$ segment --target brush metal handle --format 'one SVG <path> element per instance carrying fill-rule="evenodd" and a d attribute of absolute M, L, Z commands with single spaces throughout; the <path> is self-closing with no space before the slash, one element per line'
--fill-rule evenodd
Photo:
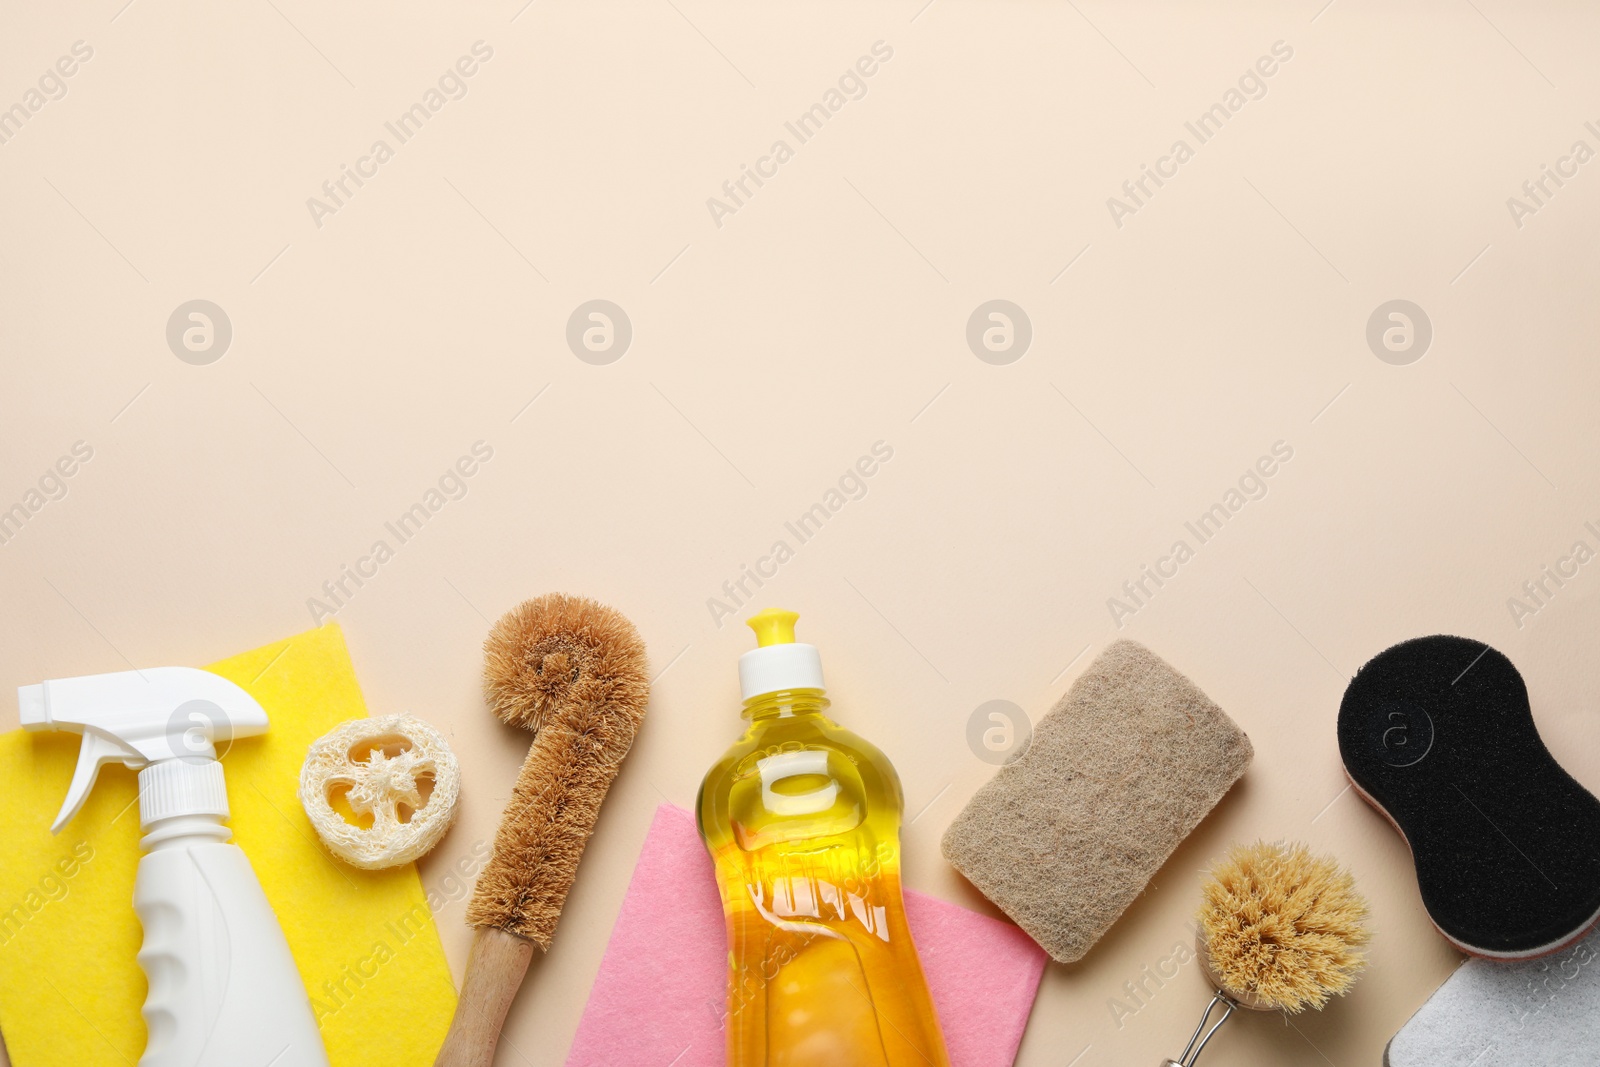
<path fill-rule="evenodd" d="M 534 943 L 497 928 L 479 928 L 475 934 L 452 1023 L 435 1061 L 435 1067 L 491 1067 L 504 1020 L 522 982 L 534 952 Z"/>
<path fill-rule="evenodd" d="M 1215 991 L 1186 1047 L 1177 1060 L 1169 1059 L 1163 1060 L 1160 1067 L 1194 1067 L 1204 1049 L 1218 1029 L 1230 1018 L 1238 1006 L 1235 1000 L 1219 988 Z M 1211 1023 L 1212 1012 L 1219 1007 L 1223 1008 L 1215 1023 Z"/>

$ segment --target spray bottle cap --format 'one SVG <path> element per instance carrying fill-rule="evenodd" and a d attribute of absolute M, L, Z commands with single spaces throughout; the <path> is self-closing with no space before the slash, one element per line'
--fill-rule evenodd
<path fill-rule="evenodd" d="M 257 701 L 235 683 L 207 671 L 185 667 L 165 667 L 46 681 L 18 689 L 21 724 L 27 730 L 58 730 L 83 734 L 79 758 L 62 808 L 51 828 L 56 834 L 82 809 L 102 765 L 116 761 L 134 769 L 152 768 L 140 776 L 141 823 L 148 824 L 159 817 L 189 814 L 228 814 L 215 742 L 261 734 L 269 728 L 266 714 Z"/>
<path fill-rule="evenodd" d="M 746 620 L 758 639 L 758 648 L 744 653 L 738 661 L 742 698 L 746 701 L 761 695 L 778 691 L 807 689 L 819 691 L 825 689 L 819 652 L 814 645 L 795 642 L 794 625 L 799 616 L 794 612 L 769 607 Z"/>

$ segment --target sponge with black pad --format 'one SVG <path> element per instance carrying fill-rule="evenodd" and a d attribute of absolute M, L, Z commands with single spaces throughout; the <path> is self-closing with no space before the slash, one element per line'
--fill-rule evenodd
<path fill-rule="evenodd" d="M 1530 958 L 1559 950 L 1583 936 L 1600 918 L 1600 802 L 1557 763 L 1538 736 L 1522 676 L 1505 656 L 1481 642 L 1450 636 L 1430 636 L 1404 642 L 1381 653 L 1362 667 L 1345 692 L 1338 719 L 1338 739 L 1344 766 L 1356 789 L 1395 825 L 1411 848 L 1423 904 L 1437 929 L 1460 950 L 1474 955 L 1505 960 Z"/>

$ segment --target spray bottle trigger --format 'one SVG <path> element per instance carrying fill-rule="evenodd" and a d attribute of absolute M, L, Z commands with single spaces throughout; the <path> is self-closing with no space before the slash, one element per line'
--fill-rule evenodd
<path fill-rule="evenodd" d="M 108 762 L 121 762 L 131 767 L 143 766 L 148 761 L 138 751 L 114 738 L 90 729 L 84 729 L 80 753 L 64 803 L 51 827 L 52 834 L 59 833 L 76 815 L 86 801 L 96 781 L 100 768 Z"/>

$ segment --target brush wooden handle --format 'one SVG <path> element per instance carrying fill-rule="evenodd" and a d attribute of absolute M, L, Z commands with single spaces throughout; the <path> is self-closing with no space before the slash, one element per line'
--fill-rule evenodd
<path fill-rule="evenodd" d="M 584 598 L 550 594 L 525 602 L 500 618 L 485 641 L 485 693 L 497 717 L 507 724 L 534 731 L 534 738 L 497 831 L 493 854 L 480 873 L 466 915 L 476 931 L 455 1015 L 434 1067 L 490 1067 L 506 1015 L 527 970 L 535 946 L 546 951 L 603 800 L 645 712 L 649 691 L 644 645 L 635 627 L 620 613 Z"/>
<path fill-rule="evenodd" d="M 497 928 L 477 928 L 470 951 L 462 987 L 451 1026 L 435 1061 L 435 1067 L 490 1067 L 508 1010 L 524 978 L 535 948 L 532 942 Z"/>

